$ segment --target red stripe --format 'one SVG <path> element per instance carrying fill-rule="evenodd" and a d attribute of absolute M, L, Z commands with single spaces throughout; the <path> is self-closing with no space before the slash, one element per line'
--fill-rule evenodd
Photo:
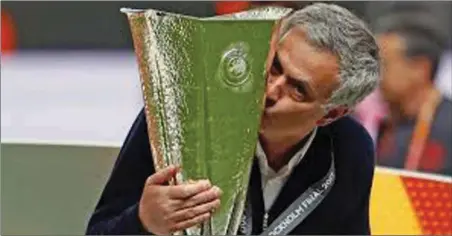
<path fill-rule="evenodd" d="M 233 13 L 243 11 L 249 9 L 250 5 L 250 2 L 248 1 L 217 1 L 215 4 L 215 10 L 217 15 L 220 15 Z"/>
<path fill-rule="evenodd" d="M 417 216 L 419 222 L 422 228 L 423 233 L 429 235 L 452 235 L 452 184 L 437 181 L 406 177 L 402 177 L 407 192 Z"/>
<path fill-rule="evenodd" d="M 1 52 L 4 53 L 12 50 L 16 48 L 16 43 L 17 45 L 16 38 L 16 32 L 11 15 L 9 13 L 2 9 L 1 12 Z"/>

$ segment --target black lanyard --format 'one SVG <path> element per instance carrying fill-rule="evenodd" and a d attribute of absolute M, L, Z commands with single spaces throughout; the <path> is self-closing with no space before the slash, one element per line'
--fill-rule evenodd
<path fill-rule="evenodd" d="M 335 176 L 334 153 L 334 148 L 332 138 L 330 138 L 331 142 L 331 164 L 329 170 L 323 178 L 309 187 L 303 194 L 299 197 L 280 215 L 275 220 L 269 227 L 267 227 L 261 235 L 286 235 L 292 231 L 296 227 L 322 202 L 329 192 L 334 184 L 336 175 Z M 251 235 L 252 229 L 252 216 L 251 203 L 247 202 L 240 226 L 240 231 L 246 235 Z M 263 217 L 269 217 L 267 215 Z"/>

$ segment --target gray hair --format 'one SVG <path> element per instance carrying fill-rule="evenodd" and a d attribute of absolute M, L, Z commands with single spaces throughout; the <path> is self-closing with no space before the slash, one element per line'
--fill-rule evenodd
<path fill-rule="evenodd" d="M 376 41 L 371 32 L 363 21 L 346 9 L 333 4 L 319 3 L 315 3 L 293 13 L 286 19 L 282 21 L 280 36 L 282 38 L 294 27 L 301 27 L 307 35 L 307 40 L 314 46 L 331 51 L 338 57 L 340 71 L 338 76 L 340 81 L 340 86 L 333 93 L 324 107 L 326 112 L 338 106 L 343 105 L 352 108 L 361 101 L 368 95 L 378 86 L 380 67 L 378 47 Z"/>
<path fill-rule="evenodd" d="M 413 11 L 408 11 L 398 12 L 378 18 L 375 24 L 375 33 L 382 34 L 394 33 L 403 39 L 405 48 L 404 47 L 405 56 L 409 58 L 419 56 L 423 56 L 429 59 L 432 63 L 431 76 L 432 81 L 436 74 L 438 65 L 444 49 L 447 47 L 447 35 L 443 32 L 439 22 L 436 20 L 435 16 L 430 13 L 412 10 Z"/>

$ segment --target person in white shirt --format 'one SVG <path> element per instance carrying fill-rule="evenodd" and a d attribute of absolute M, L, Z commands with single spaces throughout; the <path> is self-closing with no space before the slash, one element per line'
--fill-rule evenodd
<path fill-rule="evenodd" d="M 441 59 L 435 81 L 437 87 L 444 95 L 447 99 L 452 100 L 452 51 L 446 51 Z"/>

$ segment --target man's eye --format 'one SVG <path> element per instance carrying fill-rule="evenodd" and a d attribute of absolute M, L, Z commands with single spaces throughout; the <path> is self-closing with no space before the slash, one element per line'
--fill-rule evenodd
<path fill-rule="evenodd" d="M 294 85 L 296 92 L 301 95 L 305 95 L 306 94 L 306 90 L 305 90 L 304 86 L 300 85 Z"/>
<path fill-rule="evenodd" d="M 272 63 L 270 70 L 270 73 L 273 75 L 278 76 L 276 75 L 281 75 L 283 73 L 283 69 L 280 63 L 279 59 L 277 55 L 275 55 L 275 56 Z"/>
<path fill-rule="evenodd" d="M 301 85 L 292 85 L 291 91 L 292 96 L 296 101 L 301 102 L 305 100 L 306 98 L 306 93 L 305 88 Z"/>
<path fill-rule="evenodd" d="M 274 65 L 272 65 L 270 69 L 270 73 L 275 76 L 281 75 L 282 73 L 282 71 Z"/>

